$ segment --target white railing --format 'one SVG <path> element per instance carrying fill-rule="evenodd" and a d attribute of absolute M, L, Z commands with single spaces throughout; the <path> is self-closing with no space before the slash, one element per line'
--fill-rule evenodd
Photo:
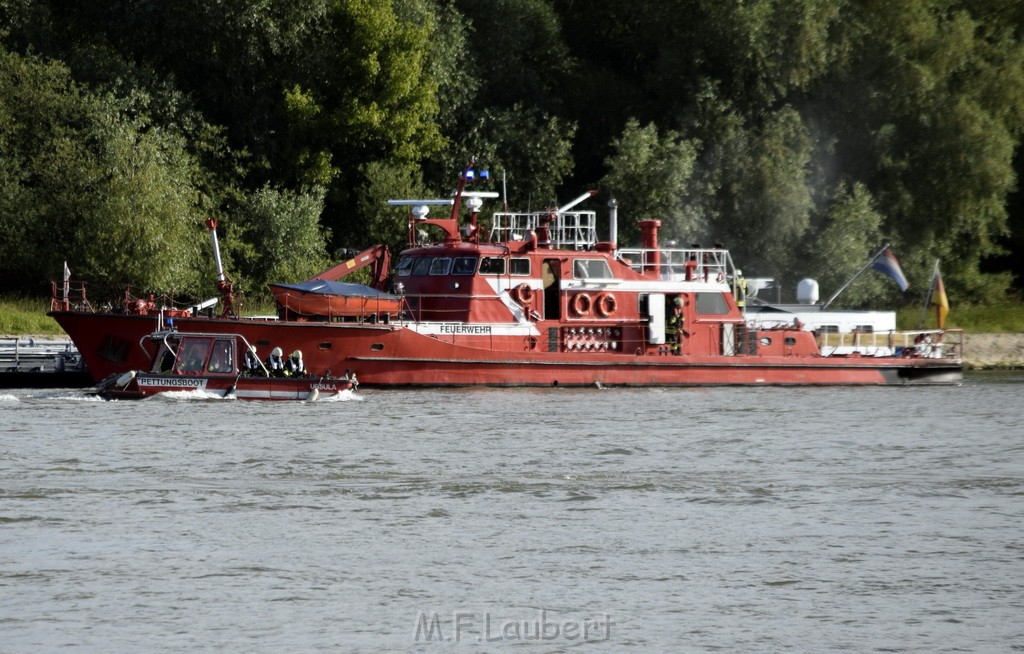
<path fill-rule="evenodd" d="M 626 261 L 631 268 L 639 272 L 650 271 L 656 268 L 660 279 L 678 281 L 689 280 L 712 282 L 726 282 L 735 278 L 736 272 L 728 250 L 695 248 L 681 249 L 666 249 L 622 248 L 615 251 L 616 258 Z M 659 261 L 656 265 L 654 252 L 657 252 Z"/>
<path fill-rule="evenodd" d="M 961 359 L 963 350 L 963 331 L 951 330 L 930 330 L 874 332 L 823 333 L 818 335 L 818 342 L 822 355 L 828 356 L 858 353 L 864 356 L 898 356 Z"/>
<path fill-rule="evenodd" d="M 501 212 L 493 214 L 490 238 L 491 242 L 520 241 L 530 239 L 530 232 L 536 232 L 541 227 L 547 227 L 550 245 L 555 248 L 568 248 L 579 250 L 592 248 L 597 243 L 596 213 L 591 211 L 565 212 L 554 214 L 550 212 L 512 213 Z"/>

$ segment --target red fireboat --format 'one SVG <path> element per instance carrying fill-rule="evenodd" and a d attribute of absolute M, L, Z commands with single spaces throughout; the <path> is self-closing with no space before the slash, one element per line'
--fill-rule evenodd
<path fill-rule="evenodd" d="M 743 282 L 727 250 L 719 248 L 661 248 L 658 241 L 659 220 L 641 221 L 642 248 L 617 247 L 617 209 L 611 201 L 609 240 L 597 240 L 596 213 L 575 208 L 597 192 L 587 192 L 564 206 L 531 213 L 495 212 L 488 235 L 477 219 L 483 200 L 498 194 L 465 191 L 473 169 L 465 169 L 452 198 L 441 200 L 391 200 L 388 204 L 408 207 L 408 245 L 391 271 L 388 249 L 380 245 L 298 284 L 271 285 L 279 304 L 277 317 L 238 317 L 231 287 L 216 256 L 222 311 L 216 316 L 211 308 L 175 309 L 127 296 L 120 310 L 94 311 L 85 298 L 84 284 L 54 284 L 52 316 L 71 337 L 96 380 L 147 366 L 147 354 L 135 344 L 152 332 L 173 327 L 178 333 L 237 334 L 265 352 L 272 347 L 304 351 L 322 370 L 355 370 L 363 386 L 610 386 L 958 384 L 962 381 L 962 334 L 958 329 L 872 334 L 873 347 L 840 353 L 828 343 L 829 334 L 815 334 L 798 324 L 767 327 L 748 326 L 743 312 Z M 370 285 L 342 283 L 337 280 L 366 266 L 373 266 Z M 444 217 L 430 217 L 431 206 L 451 207 Z M 215 222 L 209 228 L 217 252 Z"/>

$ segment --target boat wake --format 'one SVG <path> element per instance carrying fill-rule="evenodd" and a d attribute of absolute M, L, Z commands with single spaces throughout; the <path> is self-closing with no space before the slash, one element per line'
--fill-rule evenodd
<path fill-rule="evenodd" d="M 348 390 L 343 390 L 332 396 L 321 396 L 315 403 L 331 403 L 353 401 L 364 401 L 363 397 L 356 394 L 353 389 L 346 389 Z"/>
<path fill-rule="evenodd" d="M 12 401 L 16 402 L 20 399 L 14 395 L 5 393 L 0 395 L 0 402 L 5 402 Z"/>
<path fill-rule="evenodd" d="M 211 400 L 235 400 L 238 398 L 233 395 L 224 396 L 217 393 L 213 393 L 198 389 L 191 389 L 193 390 L 165 391 L 157 394 L 152 397 L 175 401 L 193 401 L 200 400 L 204 401 Z"/>

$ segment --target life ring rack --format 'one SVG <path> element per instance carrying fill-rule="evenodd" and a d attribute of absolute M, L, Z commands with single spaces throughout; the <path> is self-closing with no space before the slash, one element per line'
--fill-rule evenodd
<path fill-rule="evenodd" d="M 579 317 L 585 317 L 590 314 L 593 303 L 591 296 L 584 292 L 576 294 L 571 301 L 571 308 L 574 314 Z"/>
<path fill-rule="evenodd" d="M 594 309 L 599 316 L 606 318 L 613 316 L 615 314 L 617 307 L 617 301 L 614 295 L 606 292 L 605 294 L 599 295 L 594 302 Z"/>
<path fill-rule="evenodd" d="M 534 289 L 525 283 L 521 283 L 513 288 L 511 293 L 514 300 L 523 306 L 529 305 L 533 302 L 534 296 Z"/>

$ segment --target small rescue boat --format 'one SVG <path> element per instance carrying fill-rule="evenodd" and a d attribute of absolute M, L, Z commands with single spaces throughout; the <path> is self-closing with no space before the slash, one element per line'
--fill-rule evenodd
<path fill-rule="evenodd" d="M 364 285 L 320 279 L 315 279 L 296 284 L 274 283 L 268 285 L 280 308 L 294 314 L 309 316 L 320 316 L 330 318 L 379 316 L 383 318 L 397 316 L 401 308 L 402 298 Z"/>
<path fill-rule="evenodd" d="M 329 370 L 321 374 L 313 374 L 304 370 L 290 375 L 283 373 L 276 375 L 256 356 L 256 351 L 241 334 L 209 333 L 181 333 L 172 330 L 155 332 L 140 340 L 139 346 L 149 355 L 151 363 L 148 370 L 133 370 L 109 376 L 96 385 L 97 394 L 106 399 L 142 399 L 166 392 L 194 391 L 214 397 L 254 400 L 287 400 L 312 401 L 336 396 L 345 391 L 354 390 L 358 384 L 355 374 L 350 370 L 342 377 L 334 377 Z"/>

